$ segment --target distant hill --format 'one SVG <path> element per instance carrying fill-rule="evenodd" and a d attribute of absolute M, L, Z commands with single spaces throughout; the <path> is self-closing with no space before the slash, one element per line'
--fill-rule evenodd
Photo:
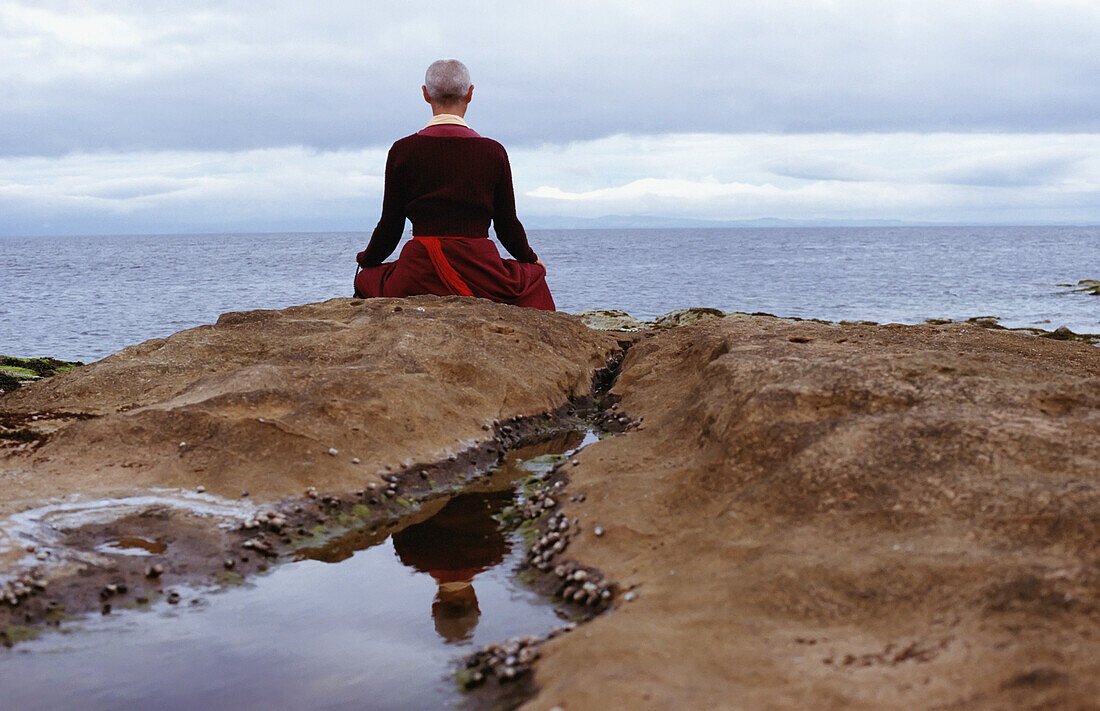
<path fill-rule="evenodd" d="M 893 226 L 924 226 L 938 224 L 930 222 L 909 222 L 898 220 L 855 220 L 760 218 L 748 220 L 708 220 L 651 216 L 609 215 L 596 218 L 581 218 L 558 216 L 534 216 L 522 218 L 525 226 L 530 229 L 594 229 L 697 228 L 772 227 Z"/>

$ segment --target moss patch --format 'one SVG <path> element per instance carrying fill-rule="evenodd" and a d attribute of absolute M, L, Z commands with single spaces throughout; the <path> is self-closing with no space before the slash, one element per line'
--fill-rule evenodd
<path fill-rule="evenodd" d="M 540 533 L 539 528 L 539 524 L 543 516 L 541 515 L 534 519 L 525 520 L 516 530 L 524 542 L 525 548 L 530 548 L 538 538 Z"/>
<path fill-rule="evenodd" d="M 1074 284 L 1066 283 L 1057 285 L 1064 287 L 1070 287 L 1073 292 L 1087 293 L 1093 295 L 1100 295 L 1100 280 L 1090 279 L 1083 279 Z"/>
<path fill-rule="evenodd" d="M 499 512 L 493 516 L 504 529 L 509 530 L 513 530 L 523 521 L 521 509 L 513 505 L 506 505 Z"/>
<path fill-rule="evenodd" d="M 59 608 L 46 613 L 45 618 L 48 623 L 58 623 L 71 620 L 76 619 Z"/>
<path fill-rule="evenodd" d="M 238 573 L 231 571 L 225 571 L 215 576 L 215 579 L 218 585 L 222 587 L 236 587 L 242 585 L 244 582 L 244 578 Z"/>
<path fill-rule="evenodd" d="M 39 376 L 33 371 L 28 368 L 12 366 L 0 366 L 0 372 L 4 372 L 15 376 L 35 378 Z"/>
<path fill-rule="evenodd" d="M 47 377 L 64 372 L 84 364 L 78 361 L 71 362 L 50 358 L 24 358 L 9 356 L 0 356 L 0 368 L 10 371 L 17 372 L 22 375 L 26 375 L 38 377 Z"/>
<path fill-rule="evenodd" d="M 10 356 L 0 356 L 0 391 L 10 392 L 20 387 L 23 382 L 39 379 L 70 370 L 84 363 L 63 361 L 51 358 L 22 358 Z"/>
<path fill-rule="evenodd" d="M 21 386 L 20 380 L 7 372 L 0 370 L 0 391 L 9 392 L 15 390 Z"/>
<path fill-rule="evenodd" d="M 33 628 L 19 625 L 9 625 L 0 631 L 0 639 L 9 645 L 25 641 L 33 640 L 39 636 L 39 631 Z"/>
<path fill-rule="evenodd" d="M 1057 328 L 1052 331 L 1031 327 L 1008 328 L 999 323 L 999 317 L 991 316 L 980 316 L 969 318 L 961 322 L 942 319 L 931 319 L 925 322 L 930 324 L 941 325 L 953 323 L 966 323 L 993 330 L 1001 330 L 1028 334 L 1054 340 L 1074 341 L 1093 345 L 1100 344 L 1100 334 L 1076 333 L 1064 326 Z"/>

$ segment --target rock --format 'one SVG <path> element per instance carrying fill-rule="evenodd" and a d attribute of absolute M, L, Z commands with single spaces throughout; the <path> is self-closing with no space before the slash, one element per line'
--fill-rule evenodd
<path fill-rule="evenodd" d="M 1088 708 L 1095 704 L 1100 667 L 1100 641 L 1095 634 L 1100 592 L 1095 565 L 1100 511 L 1100 348 L 963 324 L 850 326 L 746 316 L 707 320 L 657 333 L 631 346 L 611 395 L 621 398 L 621 408 L 650 425 L 587 445 L 582 466 L 567 469 L 571 487 L 587 492 L 586 520 L 615 523 L 616 536 L 578 536 L 569 545 L 568 557 L 625 585 L 645 584 L 645 606 L 638 607 L 633 589 L 617 595 L 625 605 L 546 646 L 535 671 L 538 693 L 525 707 L 545 709 L 566 698 L 572 711 L 661 707 L 681 680 L 690 680 L 690 706 L 801 709 L 823 705 L 838 708 Z M 1048 662 L 1058 670 L 1057 681 L 1045 688 L 1002 685 Z M 844 675 L 824 659 L 844 660 L 855 660 Z M 793 643 L 795 637 L 824 640 L 813 648 Z M 558 577 L 572 600 L 578 583 Z"/>
<path fill-rule="evenodd" d="M 620 310 L 590 310 L 576 314 L 589 328 L 612 331 L 640 331 L 648 328 L 665 329 L 677 327 L 715 318 L 724 318 L 728 314 L 718 309 L 697 307 L 672 311 L 650 322 L 643 322 Z"/>
<path fill-rule="evenodd" d="M 646 328 L 645 323 L 620 310 L 609 309 L 605 310 L 588 310 L 576 314 L 587 327 L 598 330 L 615 331 L 637 331 Z"/>
<path fill-rule="evenodd" d="M 21 387 L 21 383 L 19 379 L 12 375 L 4 371 L 0 371 L 0 391 L 9 392 L 13 391 Z"/>
<path fill-rule="evenodd" d="M 999 323 L 999 317 L 993 316 L 977 316 L 968 318 L 965 322 L 973 324 L 987 329 L 1002 330 L 1006 328 Z"/>
<path fill-rule="evenodd" d="M 1100 349 L 996 329 L 996 322 L 915 326 L 837 324 L 681 311 L 632 344 L 608 398 L 646 425 L 587 445 L 582 465 L 558 468 L 559 479 L 525 503 L 524 517 L 546 516 L 529 556 L 563 600 L 595 606 L 644 584 L 645 604 L 624 606 L 543 648 L 532 682 L 535 709 L 568 699 L 570 710 L 659 707 L 686 697 L 691 708 L 804 708 L 810 699 L 837 708 L 1084 708 L 1093 703 L 1100 666 L 1094 618 L 1100 603 L 1094 552 L 1100 528 Z M 0 472 L 13 486 L 0 487 L 0 510 L 11 512 L 62 495 L 94 496 L 211 481 L 216 491 L 251 490 L 256 496 L 255 527 L 282 525 L 270 502 L 312 494 L 307 518 L 365 484 L 362 468 L 324 455 L 327 448 L 371 453 L 370 463 L 403 462 L 384 493 L 415 492 L 413 472 L 470 441 L 485 442 L 487 421 L 502 429 L 590 392 L 593 375 L 618 354 L 619 340 L 571 317 L 453 299 L 415 299 L 396 314 L 391 300 L 337 300 L 283 311 L 228 314 L 216 324 L 141 344 L 90 366 L 23 388 L 0 399 L 0 416 L 41 417 L 53 433 L 35 449 L 0 446 Z M 521 677 L 521 644 L 508 642 L 493 654 L 500 678 Z M 256 561 L 288 549 L 277 540 L 231 533 Z M 616 533 L 584 535 L 576 491 L 585 491 L 584 520 L 607 522 Z M 4 606 L 29 603 L 25 587 L 11 587 Z M 58 423 L 58 411 L 86 418 Z"/>
<path fill-rule="evenodd" d="M 590 392 L 594 374 L 621 350 L 614 336 L 587 329 L 576 317 L 453 297 L 418 297 L 409 299 L 340 299 L 290 308 L 224 314 L 218 322 L 133 346 L 95 363 L 25 386 L 0 398 L 0 417 L 44 414 L 37 426 L 53 432 L 32 454 L 0 443 L 0 471 L 27 484 L 0 489 L 0 515 L 12 512 L 17 494 L 22 506 L 57 495 L 101 496 L 124 489 L 190 488 L 198 471 L 218 472 L 218 491 L 249 490 L 257 503 L 297 495 L 310 484 L 320 491 L 348 491 L 361 484 L 361 473 L 347 458 L 322 456 L 331 448 L 339 452 L 368 451 L 374 461 L 426 462 L 462 443 L 483 440 L 482 423 L 551 411 L 568 403 L 571 397 Z M 59 423 L 49 418 L 59 411 L 87 418 Z M 409 418 L 433 424 L 409 431 Z"/>
<path fill-rule="evenodd" d="M 672 311 L 659 317 L 652 322 L 652 327 L 660 329 L 674 328 L 712 319 L 726 318 L 727 314 L 721 310 L 710 308 L 701 308 L 697 307 Z"/>
<path fill-rule="evenodd" d="M 960 323 L 966 323 L 994 330 L 1001 330 L 1018 332 L 1055 340 L 1070 340 L 1092 344 L 1100 344 L 1100 334 L 1076 333 L 1064 326 L 1052 331 L 1047 331 L 1034 326 L 1009 328 L 1001 325 L 998 317 L 988 316 L 970 317 L 964 321 L 954 321 L 947 319 L 929 319 L 924 322 L 928 324 L 941 325 Z M 1049 320 L 1040 320 L 1033 323 L 1042 324 L 1049 323 Z"/>

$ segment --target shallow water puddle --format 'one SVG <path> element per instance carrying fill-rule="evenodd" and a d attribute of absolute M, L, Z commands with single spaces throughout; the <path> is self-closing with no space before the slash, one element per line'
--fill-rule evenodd
<path fill-rule="evenodd" d="M 162 554 L 166 552 L 168 547 L 166 543 L 134 536 L 124 536 L 108 542 L 98 549 L 104 552 L 123 553 L 133 555 L 147 555 Z"/>
<path fill-rule="evenodd" d="M 0 583 L 29 568 L 54 565 L 63 559 L 93 562 L 99 558 L 78 539 L 83 527 L 103 532 L 115 526 L 120 527 L 116 535 L 108 535 L 93 549 L 96 553 L 141 555 L 164 552 L 163 542 L 124 531 L 142 530 L 140 526 L 126 525 L 128 519 L 152 521 L 169 513 L 193 523 L 199 528 L 208 528 L 210 524 L 226 527 L 236 526 L 255 514 L 256 506 L 248 501 L 228 501 L 204 494 L 174 490 L 154 490 L 146 495 L 123 498 L 56 502 L 14 514 L 0 522 L 0 561 L 6 563 L 7 574 L 0 574 Z M 40 560 L 32 551 L 49 557 Z"/>
<path fill-rule="evenodd" d="M 79 709 L 432 709 L 453 706 L 461 700 L 452 677 L 460 659 L 484 645 L 518 635 L 543 634 L 564 622 L 551 604 L 514 579 L 524 548 L 516 533 L 502 532 L 494 516 L 514 500 L 515 480 L 549 464 L 536 455 L 569 451 L 581 445 L 581 432 L 570 437 L 512 453 L 503 468 L 474 491 L 426 505 L 414 523 L 388 537 L 384 532 L 354 531 L 321 548 L 300 551 L 304 559 L 280 565 L 238 587 L 220 591 L 174 588 L 183 594 L 178 606 L 155 600 L 147 612 L 129 611 L 62 623 L 60 635 L 54 631 L 0 652 L 0 709 Z M 143 552 L 157 541 L 115 539 L 99 549 L 120 554 Z"/>

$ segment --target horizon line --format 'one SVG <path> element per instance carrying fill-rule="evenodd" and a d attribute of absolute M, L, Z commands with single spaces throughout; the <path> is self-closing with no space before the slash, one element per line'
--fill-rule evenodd
<path fill-rule="evenodd" d="M 820 221 L 783 218 L 759 218 L 752 220 L 723 222 L 685 219 L 682 224 L 674 224 L 677 220 L 668 220 L 669 224 L 647 226 L 643 225 L 579 226 L 575 223 L 570 226 L 528 226 L 526 231 L 620 231 L 624 230 L 711 229 L 811 229 L 834 228 L 917 228 L 924 227 L 947 228 L 1010 228 L 1055 227 L 1100 228 L 1100 222 L 1023 222 L 1019 223 L 997 222 L 925 222 L 879 219 L 843 221 Z M 237 236 L 370 234 L 374 228 L 366 229 L 290 230 L 263 230 L 169 232 L 152 231 L 140 232 L 115 232 L 11 234 L 0 234 L 0 239 L 31 239 L 105 237 L 176 237 L 199 236 Z M 411 237 L 411 230 L 404 230 L 402 238 Z M 603 218 L 577 218 L 577 220 L 590 219 L 595 222 Z M 788 223 L 784 224 L 756 224 L 752 223 Z"/>

